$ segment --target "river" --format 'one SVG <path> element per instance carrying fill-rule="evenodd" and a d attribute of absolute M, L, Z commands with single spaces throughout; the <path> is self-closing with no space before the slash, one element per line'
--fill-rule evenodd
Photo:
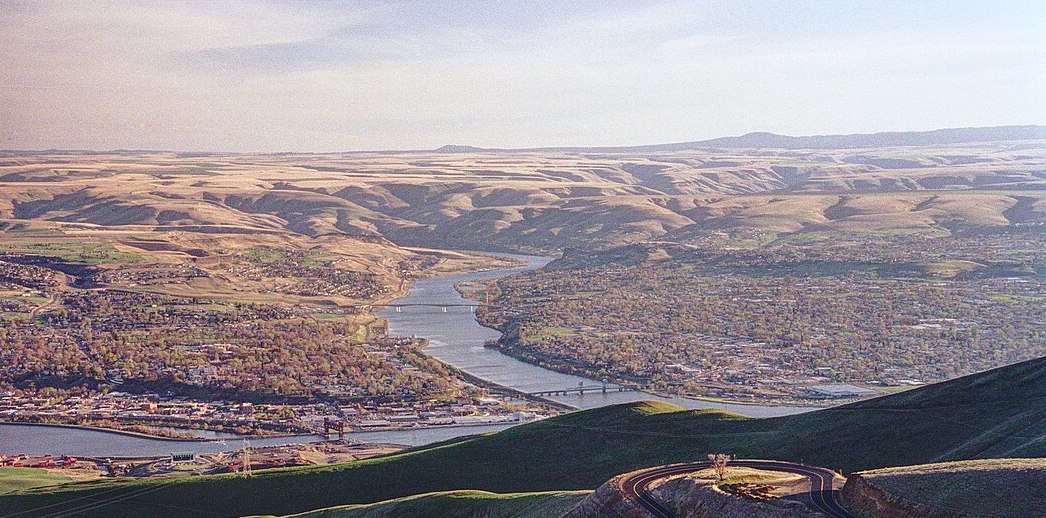
<path fill-rule="evenodd" d="M 414 306 L 402 307 L 399 312 L 388 307 L 377 314 L 389 322 L 389 334 L 396 336 L 415 336 L 428 339 L 430 343 L 425 351 L 436 358 L 482 379 L 524 392 L 533 392 L 574 388 L 581 382 L 586 386 L 601 385 L 600 381 L 553 371 L 515 359 L 496 350 L 483 347 L 486 341 L 498 339 L 501 335 L 498 331 L 482 326 L 475 320 L 471 307 L 454 305 L 466 305 L 471 302 L 455 290 L 454 286 L 457 282 L 492 279 L 544 266 L 551 260 L 545 257 L 500 254 L 526 262 L 526 266 L 419 280 L 413 285 L 409 295 L 396 301 L 395 304 L 428 304 L 434 306 Z M 812 410 L 806 407 L 770 406 L 722 403 L 676 397 L 662 397 L 642 392 L 614 392 L 615 385 L 611 384 L 608 393 L 596 392 L 548 398 L 581 409 L 587 409 L 625 402 L 655 399 L 669 402 L 688 408 L 713 408 L 727 410 L 754 417 L 768 417 L 792 414 Z"/>
<path fill-rule="evenodd" d="M 573 388 L 579 385 L 600 385 L 600 381 L 556 372 L 521 361 L 484 346 L 485 341 L 500 338 L 500 332 L 479 325 L 466 299 L 455 290 L 454 284 L 463 281 L 492 279 L 544 266 L 550 259 L 542 257 L 512 255 L 511 257 L 527 262 L 526 266 L 419 280 L 414 284 L 408 296 L 398 300 L 395 304 L 432 304 L 436 306 L 403 307 L 399 312 L 389 308 L 377 313 L 389 322 L 389 335 L 422 337 L 429 340 L 427 352 L 438 359 L 488 381 L 525 392 Z M 174 452 L 212 453 L 241 447 L 240 438 L 225 434 L 212 434 L 218 440 L 192 442 L 145 438 L 95 430 L 28 425 L 0 424 L 0 453 L 66 454 L 76 456 L 142 456 L 165 455 Z M 578 408 L 585 409 L 632 401 L 654 399 L 670 402 L 688 408 L 710 408 L 723 409 L 755 417 L 769 417 L 809 411 L 814 408 L 730 404 L 674 397 L 661 397 L 641 392 L 612 392 L 616 386 L 611 384 L 608 393 L 594 392 L 581 395 L 557 396 L 550 399 Z M 402 431 L 354 432 L 347 436 L 360 441 L 419 445 L 471 434 L 503 430 L 507 425 L 445 427 Z M 318 436 L 251 439 L 252 447 L 318 441 Z M 466 306 L 447 306 L 444 313 L 441 304 L 462 304 Z"/>
<path fill-rule="evenodd" d="M 242 448 L 241 438 L 230 434 L 214 434 L 221 439 L 210 441 L 181 441 L 149 438 L 108 432 L 97 430 L 40 425 L 0 424 L 0 454 L 13 455 L 21 453 L 103 457 L 112 456 L 155 456 L 168 455 L 175 452 L 212 453 Z M 355 432 L 348 434 L 349 438 L 364 442 L 420 445 L 465 435 L 504 430 L 508 425 L 492 425 L 468 427 L 447 427 L 400 431 Z M 250 439 L 250 447 L 306 443 L 322 440 L 318 435 Z"/>

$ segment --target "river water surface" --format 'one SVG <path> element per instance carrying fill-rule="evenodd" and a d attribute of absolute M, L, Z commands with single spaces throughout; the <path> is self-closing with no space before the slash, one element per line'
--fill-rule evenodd
<path fill-rule="evenodd" d="M 429 304 L 434 306 L 407 306 L 399 310 L 387 308 L 377 314 L 389 322 L 389 334 L 396 336 L 415 336 L 428 339 L 430 343 L 425 352 L 442 361 L 483 379 L 524 392 L 533 392 L 574 388 L 581 382 L 586 386 L 601 385 L 600 381 L 553 371 L 515 359 L 496 350 L 483 347 L 486 341 L 498 339 L 502 333 L 480 325 L 475 319 L 471 307 L 450 305 L 471 303 L 455 290 L 454 286 L 457 282 L 492 279 L 545 266 L 551 259 L 543 257 L 511 255 L 509 257 L 527 262 L 527 266 L 433 278 L 416 281 L 407 297 L 397 300 L 394 304 Z M 767 417 L 793 414 L 813 409 L 804 407 L 766 406 L 722 403 L 676 397 L 663 397 L 641 392 L 614 392 L 615 385 L 611 384 L 608 393 L 598 392 L 551 397 L 550 399 L 581 409 L 587 409 L 625 402 L 655 399 L 669 402 L 688 408 L 710 408 L 723 409 L 754 417 Z"/>
<path fill-rule="evenodd" d="M 208 441 L 177 441 L 126 435 L 95 430 L 37 425 L 0 424 L 0 453 L 14 455 L 19 453 L 106 457 L 111 456 L 160 456 L 178 452 L 213 453 L 238 449 L 244 445 L 239 437 L 229 434 L 213 434 L 218 440 Z M 504 425 L 490 426 L 429 428 L 408 431 L 358 432 L 347 434 L 349 438 L 364 442 L 420 445 L 465 435 L 499 431 L 508 427 Z M 250 439 L 250 447 L 306 443 L 322 440 L 318 435 Z"/>
<path fill-rule="evenodd" d="M 492 279 L 544 266 L 550 258 L 527 256 L 510 256 L 526 262 L 526 266 L 427 279 L 415 282 L 408 297 L 397 300 L 395 304 L 431 304 L 435 306 L 402 307 L 399 312 L 389 307 L 377 314 L 389 322 L 389 335 L 422 337 L 429 340 L 428 353 L 442 361 L 488 381 L 525 392 L 575 388 L 581 382 L 586 386 L 601 385 L 600 381 L 556 372 L 523 362 L 484 346 L 485 341 L 499 339 L 500 332 L 478 325 L 469 302 L 454 289 L 456 282 Z M 190 442 L 145 438 L 111 433 L 95 430 L 28 425 L 0 424 L 0 454 L 28 453 L 82 456 L 142 456 L 165 455 L 174 452 L 211 453 L 239 448 L 242 442 L 235 435 L 213 434 L 214 441 Z M 654 399 L 670 402 L 688 408 L 710 408 L 723 409 L 755 417 L 767 417 L 799 413 L 814 408 L 728 404 L 675 397 L 663 397 L 641 392 L 612 392 L 616 386 L 611 384 L 608 393 L 594 392 L 581 395 L 556 396 L 550 399 L 581 409 L 587 409 L 625 402 Z M 503 430 L 507 425 L 431 428 L 405 431 L 355 432 L 347 435 L 359 441 L 420 445 L 464 435 Z M 316 441 L 318 436 L 251 439 L 251 447 Z M 445 313 L 440 304 L 462 304 L 466 306 L 445 306 Z"/>

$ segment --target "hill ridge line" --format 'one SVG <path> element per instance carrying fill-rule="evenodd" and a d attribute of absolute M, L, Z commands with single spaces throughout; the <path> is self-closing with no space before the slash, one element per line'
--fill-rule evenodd
<path fill-rule="evenodd" d="M 1046 139 L 1046 125 L 1028 124 L 1022 125 L 982 126 L 906 131 L 887 131 L 864 133 L 820 134 L 793 136 L 764 131 L 747 132 L 741 135 L 717 137 L 703 140 L 649 144 L 610 146 L 544 146 L 522 147 L 484 147 L 465 144 L 447 144 L 435 149 L 373 149 L 306 151 L 244 151 L 153 148 L 149 149 L 117 148 L 108 150 L 51 148 L 43 149 L 0 149 L 0 154 L 27 153 L 131 154 L 140 153 L 174 153 L 200 156 L 223 155 L 301 156 L 316 155 L 382 153 L 395 154 L 424 153 L 511 153 L 534 152 L 601 153 L 661 152 L 690 150 L 764 148 L 793 149 L 869 149 L 899 146 L 922 146 L 984 142 Z M 927 140 L 903 143 L 905 139 L 923 138 Z"/>

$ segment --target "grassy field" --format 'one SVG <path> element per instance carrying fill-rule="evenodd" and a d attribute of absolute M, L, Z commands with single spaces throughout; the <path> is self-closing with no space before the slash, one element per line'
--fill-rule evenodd
<path fill-rule="evenodd" d="M 32 488 L 57 485 L 72 482 L 72 478 L 61 475 L 51 473 L 42 469 L 30 468 L 2 467 L 0 470 L 0 495 L 8 493 Z"/>
<path fill-rule="evenodd" d="M 424 494 L 370 504 L 339 506 L 293 515 L 296 518 L 424 518 L 435 516 L 446 518 L 540 518 L 561 515 L 587 495 L 588 491 L 571 491 L 501 494 L 479 491 L 451 491 Z"/>
<path fill-rule="evenodd" d="M 493 434 L 444 442 L 394 455 L 338 465 L 257 472 L 252 479 L 219 476 L 167 482 L 157 480 L 65 486 L 61 488 L 0 497 L 0 515 L 76 500 L 81 505 L 95 503 L 101 505 L 85 515 L 108 516 L 137 516 L 175 506 L 186 516 L 265 514 L 288 514 L 337 505 L 374 502 L 429 492 L 471 489 L 503 493 L 592 489 L 617 474 L 643 467 L 704 458 L 708 452 L 728 452 L 744 458 L 763 458 L 798 461 L 850 472 L 891 466 L 975 458 L 1046 456 L 1045 425 L 1041 418 L 1046 409 L 1046 357 L 881 398 L 805 414 L 769 419 L 753 419 L 714 410 L 686 411 L 667 403 L 643 402 L 572 413 Z"/>
<path fill-rule="evenodd" d="M 269 248 L 250 248 L 242 253 L 245 259 L 260 264 L 271 264 L 277 262 L 286 260 L 289 254 L 284 250 Z"/>
<path fill-rule="evenodd" d="M 21 239 L 5 239 L 0 242 L 0 252 L 8 252 L 57 257 L 67 261 L 94 265 L 101 264 L 114 264 L 137 263 L 143 260 L 141 255 L 118 250 L 109 243 L 91 242 L 81 242 L 62 240 Z"/>

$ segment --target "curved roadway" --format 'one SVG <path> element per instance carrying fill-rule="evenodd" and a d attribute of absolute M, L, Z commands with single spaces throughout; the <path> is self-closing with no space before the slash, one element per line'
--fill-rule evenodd
<path fill-rule="evenodd" d="M 733 460 L 728 463 L 728 467 L 742 467 L 799 474 L 809 478 L 811 485 L 809 493 L 812 508 L 833 518 L 854 518 L 839 503 L 833 486 L 834 472 L 824 468 L 796 464 L 778 461 L 758 460 Z M 709 461 L 694 462 L 662 466 L 634 472 L 620 482 L 626 496 L 634 501 L 657 518 L 676 518 L 676 514 L 654 498 L 649 489 L 653 482 L 666 477 L 684 474 L 712 467 Z"/>

